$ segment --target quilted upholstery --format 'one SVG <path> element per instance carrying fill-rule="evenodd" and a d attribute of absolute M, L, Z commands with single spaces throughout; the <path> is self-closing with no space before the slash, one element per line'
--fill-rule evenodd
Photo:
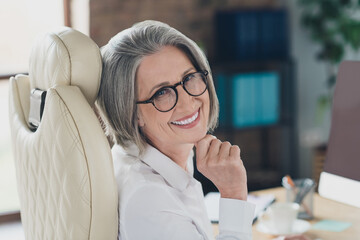
<path fill-rule="evenodd" d="M 94 104 L 100 86 L 101 64 L 101 57 L 98 46 L 89 38 L 85 35 L 72 29 L 65 27 L 56 32 L 46 34 L 38 38 L 32 49 L 29 72 L 31 89 L 38 88 L 44 90 L 57 85 L 75 85 L 79 87 L 91 106 Z M 77 33 L 75 38 L 74 36 L 75 31 Z"/>
<path fill-rule="evenodd" d="M 114 175 L 110 147 L 98 120 L 91 107 L 93 96 L 97 95 L 97 90 L 100 79 L 100 74 L 85 81 L 91 81 L 89 89 L 86 82 L 78 81 L 73 81 L 74 75 L 69 73 L 74 62 L 70 55 L 65 55 L 63 51 L 71 52 L 72 40 L 78 44 L 85 36 L 74 30 L 67 28 L 48 35 L 55 39 L 53 43 L 46 42 L 43 46 L 51 46 L 49 53 L 35 54 L 39 59 L 33 56 L 30 61 L 40 61 L 45 67 L 57 65 L 56 72 L 52 72 L 48 69 L 44 69 L 45 75 L 38 67 L 38 62 L 30 65 L 36 67 L 30 72 L 30 76 L 20 75 L 10 78 L 10 121 L 13 147 L 21 206 L 21 216 L 26 239 L 72 239 L 76 240 L 89 239 L 116 239 L 118 231 L 117 200 L 118 196 Z M 29 108 L 30 90 L 35 87 L 41 88 L 48 91 L 42 121 L 36 132 L 30 131 L 27 123 Z M 94 65 L 94 59 L 82 59 L 83 73 L 88 68 L 96 68 L 101 72 L 101 61 Z M 62 45 L 61 36 L 66 36 L 69 45 L 64 48 L 55 45 Z M 45 63 L 43 58 L 54 59 L 53 63 Z M 80 69 L 76 77 L 83 79 Z M 91 41 L 88 37 L 85 43 Z M 97 52 L 99 59 L 99 48 Z M 86 51 L 87 47 L 81 50 Z"/>

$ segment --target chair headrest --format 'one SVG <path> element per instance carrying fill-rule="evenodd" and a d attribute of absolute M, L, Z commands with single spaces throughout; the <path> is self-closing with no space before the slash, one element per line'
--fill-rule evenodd
<path fill-rule="evenodd" d="M 33 47 L 30 58 L 30 65 L 29 69 L 30 85 L 31 89 L 38 89 L 45 90 L 58 85 L 65 85 L 78 86 L 91 106 L 93 105 L 97 96 L 100 84 L 102 67 L 101 56 L 99 48 L 89 37 L 73 29 L 63 26 L 60 30 L 46 34 L 38 38 Z"/>

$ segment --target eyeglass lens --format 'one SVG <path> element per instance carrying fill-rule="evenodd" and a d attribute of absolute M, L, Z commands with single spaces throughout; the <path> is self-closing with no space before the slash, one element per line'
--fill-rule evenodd
<path fill-rule="evenodd" d="M 176 91 L 171 87 L 164 87 L 157 91 L 154 96 L 153 101 L 154 106 L 160 111 L 168 111 L 172 109 L 176 105 L 178 96 Z M 206 76 L 201 72 L 197 72 L 187 76 L 183 81 L 183 88 L 189 95 L 194 96 L 198 96 L 202 95 L 205 91 L 207 87 L 206 82 Z"/>

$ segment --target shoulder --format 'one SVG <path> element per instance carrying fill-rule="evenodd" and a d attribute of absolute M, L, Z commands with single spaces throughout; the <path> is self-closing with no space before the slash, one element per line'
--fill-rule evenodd
<path fill-rule="evenodd" d="M 125 190 L 134 189 L 141 187 L 145 183 L 157 183 L 161 185 L 164 183 L 164 179 L 158 174 L 149 166 L 136 156 L 131 155 L 126 153 L 120 146 L 114 146 L 112 149 L 113 162 L 114 168 L 114 172 L 117 182 L 119 190 L 119 194 Z"/>
<path fill-rule="evenodd" d="M 171 197 L 174 189 L 170 187 L 163 177 L 154 170 L 140 159 L 138 157 L 127 154 L 120 146 L 114 146 L 112 150 L 114 165 L 114 169 L 115 175 L 117 182 L 118 187 L 120 204 L 126 204 L 124 203 L 135 199 L 137 201 L 142 200 L 143 196 L 148 200 L 153 197 L 162 198 Z M 152 192 L 157 194 L 148 194 Z"/>

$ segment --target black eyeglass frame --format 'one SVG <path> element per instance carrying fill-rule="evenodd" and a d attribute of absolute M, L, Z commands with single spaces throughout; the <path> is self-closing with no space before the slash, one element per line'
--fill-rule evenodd
<path fill-rule="evenodd" d="M 201 71 L 193 72 L 186 75 L 185 75 L 181 81 L 175 84 L 170 86 L 166 86 L 162 87 L 158 90 L 147 100 L 141 101 L 137 101 L 136 104 L 145 104 L 152 103 L 152 104 L 158 111 L 163 112 L 168 112 L 172 110 L 176 105 L 178 101 L 178 95 L 177 86 L 182 85 L 183 89 L 191 96 L 197 97 L 198 96 L 202 95 L 208 88 L 208 82 L 207 80 L 208 72 L 207 70 L 203 70 Z M 165 88 L 170 88 L 174 90 L 176 97 L 176 99 L 174 105 L 168 110 L 164 111 L 157 108 L 154 102 L 154 98 L 156 97 L 157 92 Z M 199 94 L 195 95 L 188 92 L 188 91 L 185 87 L 184 83 L 189 80 L 186 79 L 191 75 L 196 74 L 196 73 L 200 73 L 204 75 L 206 77 L 202 79 L 204 80 L 206 86 L 203 92 Z"/>

